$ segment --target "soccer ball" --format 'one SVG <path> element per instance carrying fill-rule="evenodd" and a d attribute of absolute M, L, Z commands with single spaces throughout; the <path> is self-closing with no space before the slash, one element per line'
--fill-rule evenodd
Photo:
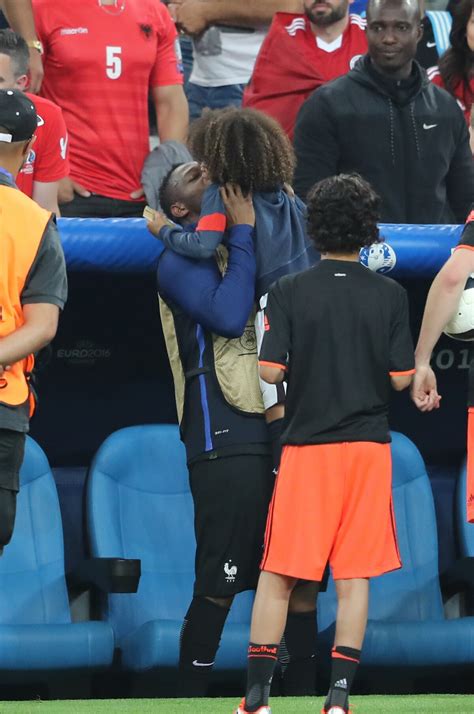
<path fill-rule="evenodd" d="M 463 292 L 456 312 L 444 329 L 445 334 L 454 339 L 462 341 L 474 341 L 474 280 L 471 276 L 467 282 Z"/>

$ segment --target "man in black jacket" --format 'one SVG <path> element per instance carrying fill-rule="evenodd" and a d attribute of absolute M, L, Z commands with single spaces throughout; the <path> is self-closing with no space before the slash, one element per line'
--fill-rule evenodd
<path fill-rule="evenodd" d="M 469 145 L 469 135 L 462 113 L 455 100 L 443 90 L 429 83 L 424 71 L 414 59 L 421 35 L 420 10 L 417 0 L 370 0 L 367 12 L 368 52 L 348 74 L 320 88 L 304 104 L 299 113 L 295 133 L 295 147 L 298 161 L 295 179 L 296 192 L 304 199 L 310 187 L 316 182 L 328 176 L 356 171 L 369 181 L 382 199 L 382 221 L 398 223 L 464 223 L 474 194 L 474 165 Z"/>

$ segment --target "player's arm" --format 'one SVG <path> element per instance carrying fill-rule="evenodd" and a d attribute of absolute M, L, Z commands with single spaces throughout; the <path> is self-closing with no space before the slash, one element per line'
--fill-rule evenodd
<path fill-rule="evenodd" d="M 0 0 L 0 4 L 11 28 L 25 39 L 29 43 L 38 40 L 35 24 L 31 0 Z M 41 56 L 39 51 L 33 47 L 30 47 L 30 58 L 29 67 L 30 83 L 29 90 L 33 93 L 38 93 L 41 86 L 44 73 Z"/>
<path fill-rule="evenodd" d="M 474 270 L 474 249 L 460 247 L 456 249 L 440 271 L 433 282 L 429 291 L 425 308 L 419 337 L 415 353 L 417 366 L 429 365 L 432 352 L 444 328 L 456 310 L 467 279 Z"/>
<path fill-rule="evenodd" d="M 158 265 L 158 286 L 161 297 L 175 304 L 196 322 L 211 332 L 230 338 L 240 337 L 243 333 L 253 306 L 256 267 L 250 226 L 238 226 L 230 230 L 228 267 L 223 278 L 216 265 L 208 261 L 193 261 L 168 251 L 163 254 Z"/>
<path fill-rule="evenodd" d="M 242 336 L 254 303 L 256 268 L 252 234 L 255 217 L 251 196 L 244 197 L 239 189 L 227 187 L 221 191 L 231 227 L 227 243 L 229 253 L 227 267 L 223 277 L 214 261 L 190 261 L 168 252 L 163 255 L 158 268 L 158 282 L 160 293 L 164 298 L 172 301 L 194 320 L 210 331 L 230 338 Z"/>
<path fill-rule="evenodd" d="M 189 119 L 189 112 L 187 100 L 181 84 L 165 86 L 158 86 L 153 88 L 152 93 L 157 119 L 158 133 L 161 142 L 173 140 L 185 143 L 187 135 Z"/>
<path fill-rule="evenodd" d="M 240 0 L 177 0 L 169 3 L 169 8 L 173 18 L 186 33 L 193 35 L 200 34 L 211 25 L 228 25 L 252 27 L 269 24 L 276 12 L 303 13 L 303 0 L 245 0 L 245 3 Z"/>
<path fill-rule="evenodd" d="M 58 204 L 59 181 L 48 182 L 34 181 L 33 184 L 33 190 L 32 197 L 34 201 L 47 210 L 54 213 L 58 216 L 60 215 Z"/>

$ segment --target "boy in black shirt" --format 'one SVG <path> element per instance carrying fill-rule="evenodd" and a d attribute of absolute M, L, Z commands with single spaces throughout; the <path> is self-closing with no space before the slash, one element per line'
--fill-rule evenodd
<path fill-rule="evenodd" d="M 268 697 L 277 651 L 286 618 L 288 599 L 298 578 L 320 582 L 327 560 L 331 565 L 339 599 L 330 688 L 323 712 L 327 714 L 347 714 L 350 690 L 359 660 L 367 619 L 369 578 L 400 567 L 391 497 L 391 462 L 388 405 L 391 385 L 398 391 L 409 386 L 414 370 L 413 347 L 409 328 L 407 296 L 403 288 L 392 280 L 367 270 L 358 260 L 360 249 L 378 240 L 378 197 L 364 180 L 354 174 L 331 177 L 317 184 L 310 193 L 308 207 L 309 233 L 322 255 L 321 263 L 307 271 L 282 278 L 271 288 L 266 313 L 266 330 L 260 357 L 261 378 L 273 384 L 285 380 L 288 384 L 282 439 L 284 445 L 280 469 L 268 518 L 264 557 L 252 618 L 247 694 L 235 714 L 269 714 Z"/>

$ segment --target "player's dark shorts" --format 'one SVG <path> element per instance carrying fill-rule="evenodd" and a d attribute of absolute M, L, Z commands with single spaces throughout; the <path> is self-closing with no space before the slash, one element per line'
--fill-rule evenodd
<path fill-rule="evenodd" d="M 366 578 L 376 576 L 401 567 L 392 503 L 391 482 L 392 482 L 390 445 L 371 442 L 353 442 L 298 446 L 285 446 L 269 513 L 264 557 L 261 564 L 263 570 L 309 580 L 320 580 L 329 560 L 334 579 Z"/>
<path fill-rule="evenodd" d="M 196 462 L 190 466 L 190 482 L 195 508 L 195 530 L 197 546 L 195 567 L 196 575 L 194 596 L 229 597 L 242 591 L 256 589 L 263 549 L 265 526 L 274 484 L 274 475 L 272 471 L 272 459 L 270 455 L 237 455 Z"/>

